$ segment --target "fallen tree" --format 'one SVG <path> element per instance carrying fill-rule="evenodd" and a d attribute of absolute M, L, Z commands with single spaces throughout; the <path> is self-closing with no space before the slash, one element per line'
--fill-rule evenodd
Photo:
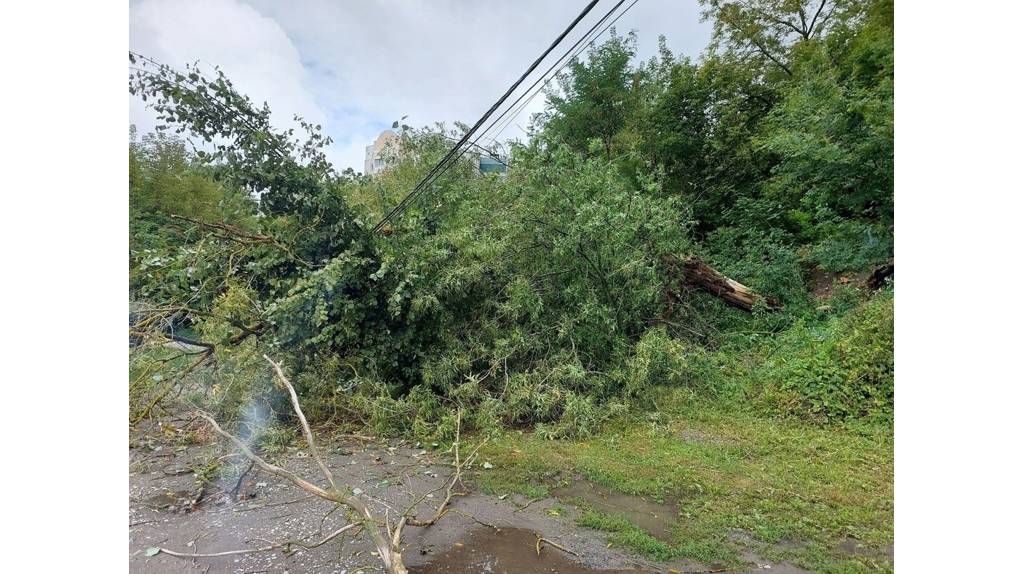
<path fill-rule="evenodd" d="M 698 288 L 718 297 L 731 306 L 750 312 L 759 301 L 763 301 L 768 308 L 776 308 L 780 305 L 777 300 L 772 297 L 759 294 L 748 287 L 726 276 L 710 266 L 697 256 L 691 256 L 684 258 L 677 256 L 669 255 L 662 258 L 669 271 L 669 275 L 678 286 L 687 285 Z M 672 299 L 678 299 L 680 290 L 669 288 L 668 293 Z"/>

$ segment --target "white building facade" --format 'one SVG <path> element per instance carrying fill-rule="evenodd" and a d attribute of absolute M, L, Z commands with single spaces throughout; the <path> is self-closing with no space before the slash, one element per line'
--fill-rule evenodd
<path fill-rule="evenodd" d="M 400 137 L 394 132 L 390 130 L 384 130 L 372 144 L 366 147 L 364 163 L 364 175 L 375 175 L 384 171 L 390 166 L 394 164 L 400 156 Z"/>

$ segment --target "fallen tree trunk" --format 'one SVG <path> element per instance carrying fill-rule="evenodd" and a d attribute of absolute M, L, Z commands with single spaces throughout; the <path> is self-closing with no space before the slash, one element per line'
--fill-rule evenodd
<path fill-rule="evenodd" d="M 762 301 L 770 308 L 775 308 L 779 306 L 778 301 L 772 297 L 762 295 L 721 273 L 710 266 L 697 256 L 683 258 L 676 256 L 666 256 L 665 261 L 675 278 L 680 278 L 682 283 L 699 288 L 720 298 L 728 304 L 745 311 L 750 312 L 758 301 Z"/>

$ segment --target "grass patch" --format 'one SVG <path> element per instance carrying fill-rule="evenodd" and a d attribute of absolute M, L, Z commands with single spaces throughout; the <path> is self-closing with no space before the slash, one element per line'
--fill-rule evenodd
<path fill-rule="evenodd" d="M 837 547 L 850 536 L 880 557 L 893 542 L 893 440 L 890 426 L 823 427 L 795 420 L 767 419 L 750 413 L 662 404 L 662 415 L 643 423 L 621 422 L 588 439 L 551 441 L 530 433 L 507 433 L 485 446 L 482 452 L 496 467 L 480 475 L 481 487 L 492 493 L 518 492 L 532 498 L 540 496 L 542 486 L 567 473 L 581 474 L 594 482 L 622 493 L 678 500 L 679 513 L 672 545 L 660 542 L 623 519 L 585 512 L 582 524 L 612 533 L 612 542 L 650 557 L 683 557 L 706 562 L 728 562 L 736 558 L 739 546 L 749 546 L 814 570 L 841 572 L 885 572 L 893 567 L 887 559 L 844 555 Z M 739 543 L 730 535 L 738 530 L 749 535 L 749 543 Z M 785 551 L 772 552 L 773 544 L 797 542 L 785 545 Z"/>
<path fill-rule="evenodd" d="M 670 560 L 676 556 L 676 551 L 664 542 L 658 540 L 625 518 L 592 510 L 587 510 L 578 518 L 577 523 L 582 526 L 611 533 L 610 540 L 615 545 L 627 548 L 639 554 L 655 560 L 664 561 Z"/>
<path fill-rule="evenodd" d="M 509 466 L 507 462 L 502 463 L 503 468 L 498 468 L 477 474 L 474 480 L 475 485 L 483 492 L 490 495 L 499 496 L 510 494 L 520 494 L 531 500 L 550 497 L 550 491 L 547 485 L 556 474 L 550 471 L 547 461 L 534 460 L 517 460 L 514 466 Z M 510 440 L 514 441 L 517 435 L 511 434 L 502 438 L 503 444 Z M 514 448 L 513 456 L 522 452 Z"/>

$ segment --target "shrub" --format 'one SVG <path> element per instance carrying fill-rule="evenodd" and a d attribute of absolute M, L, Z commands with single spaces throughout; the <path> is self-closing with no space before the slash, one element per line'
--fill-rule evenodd
<path fill-rule="evenodd" d="M 311 418 L 318 422 L 358 421 L 381 433 L 452 438 L 458 419 L 465 430 L 534 426 L 548 437 L 584 436 L 630 402 L 649 407 L 658 386 L 684 390 L 692 398 L 738 396 L 751 382 L 763 403 L 778 411 L 829 420 L 892 414 L 892 302 L 879 298 L 860 309 L 858 292 L 841 293 L 830 317 L 813 311 L 803 276 L 810 262 L 827 271 L 859 270 L 892 255 L 892 58 L 889 4 L 873 2 L 870 13 L 840 11 L 822 36 L 786 49 L 786 78 L 745 53 L 741 36 L 717 34 L 714 48 L 698 63 L 675 59 L 663 43 L 656 60 L 633 66 L 634 38 L 614 38 L 561 76 L 526 145 L 512 145 L 508 177 L 476 177 L 470 161 L 459 161 L 427 187 L 378 236 L 368 226 L 404 198 L 468 126 L 400 130 L 405 156 L 389 172 L 371 178 L 333 171 L 321 127 L 300 120 L 301 131 L 273 129 L 268 106 L 255 106 L 218 71 L 216 79 L 137 61 L 142 70 L 130 75 L 129 90 L 148 99 L 164 125 L 209 143 L 194 155 L 173 138 L 149 138 L 130 146 L 130 284 L 133 301 L 173 309 L 171 320 L 194 329 L 216 347 L 215 361 L 193 374 L 195 399 L 224 420 L 245 421 L 257 411 L 273 418 L 290 410 L 261 355 L 266 352 L 285 363 Z M 700 255 L 721 272 L 782 303 L 782 310 L 741 313 L 704 292 L 685 292 L 668 309 L 663 255 Z M 170 386 L 141 359 L 133 368 L 132 407 L 137 414 Z M 776 353 L 760 356 L 778 334 Z"/>
<path fill-rule="evenodd" d="M 892 257 L 894 247 L 892 232 L 879 226 L 857 221 L 844 221 L 839 223 L 829 224 L 823 238 L 812 246 L 811 259 L 826 272 L 854 271 L 865 270 Z"/>
<path fill-rule="evenodd" d="M 782 335 L 778 349 L 754 374 L 761 387 L 762 399 L 774 409 L 823 421 L 844 420 L 863 417 L 887 420 L 893 416 L 894 372 L 894 357 L 893 298 L 891 292 L 882 292 L 859 308 L 842 317 L 829 319 L 823 326 L 801 322 Z"/>
<path fill-rule="evenodd" d="M 681 341 L 671 338 L 664 327 L 649 329 L 635 345 L 632 356 L 625 360 L 623 377 L 624 381 L 623 386 L 624 394 L 630 398 L 649 398 L 650 390 L 657 385 L 676 385 L 683 381 L 688 367 L 685 355 L 685 346 Z"/>

